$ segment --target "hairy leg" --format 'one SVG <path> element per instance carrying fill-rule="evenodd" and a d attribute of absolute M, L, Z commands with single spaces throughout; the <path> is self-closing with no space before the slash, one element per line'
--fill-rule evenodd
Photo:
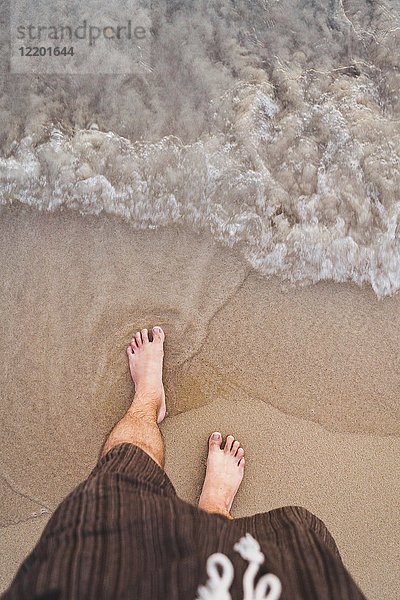
<path fill-rule="evenodd" d="M 147 328 L 136 334 L 127 350 L 130 370 L 135 386 L 135 394 L 132 404 L 124 416 L 116 425 L 111 432 L 102 450 L 101 457 L 118 444 L 126 442 L 134 444 L 144 450 L 160 467 L 164 469 L 164 444 L 158 424 L 164 419 L 166 410 L 164 389 L 162 383 L 163 342 L 165 337 L 161 328 L 155 327 L 153 331 L 153 341 L 149 342 Z"/>

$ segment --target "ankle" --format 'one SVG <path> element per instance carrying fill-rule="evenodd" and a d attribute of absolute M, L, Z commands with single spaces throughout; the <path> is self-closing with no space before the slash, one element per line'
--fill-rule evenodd
<path fill-rule="evenodd" d="M 151 422 L 157 420 L 157 415 L 159 406 L 158 402 L 148 397 L 144 398 L 139 396 L 139 398 L 136 393 L 134 399 L 127 412 L 127 413 L 131 418 L 149 421 Z"/>
<path fill-rule="evenodd" d="M 211 513 L 218 513 L 228 517 L 228 518 L 233 519 L 228 509 L 228 504 L 224 502 L 217 498 L 211 496 L 207 494 L 202 493 L 198 504 L 199 508 Z"/>
<path fill-rule="evenodd" d="M 143 385 L 139 386 L 135 386 L 135 392 L 134 399 L 132 403 L 141 404 L 153 404 L 160 405 L 162 401 L 162 395 L 163 387 L 156 385 Z"/>
<path fill-rule="evenodd" d="M 229 512 L 225 507 L 219 505 L 209 504 L 205 502 L 200 501 L 198 505 L 199 508 L 203 510 L 212 514 L 221 514 L 226 517 L 232 520 L 233 520 L 233 518 Z"/>

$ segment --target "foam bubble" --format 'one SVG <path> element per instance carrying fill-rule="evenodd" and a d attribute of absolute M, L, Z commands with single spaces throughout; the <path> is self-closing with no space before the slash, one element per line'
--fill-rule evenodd
<path fill-rule="evenodd" d="M 285 11 L 279 4 L 261 2 L 236 2 L 235 7 L 204 2 L 188 3 L 184 15 L 178 7 L 160 8 L 154 18 L 153 64 L 146 78 L 104 78 L 96 89 L 93 79 L 47 81 L 32 79 L 29 95 L 18 94 L 15 111 L 21 118 L 7 120 L 2 139 L 6 152 L 0 160 L 0 203 L 6 205 L 18 201 L 46 211 L 66 207 L 88 214 L 116 214 L 141 229 L 178 224 L 211 234 L 218 241 L 235 248 L 262 274 L 279 276 L 292 282 L 309 283 L 325 279 L 370 283 L 379 298 L 395 293 L 400 287 L 399 231 L 400 223 L 400 107 L 396 74 L 394 14 L 389 9 L 383 14 L 371 7 L 368 15 L 359 0 L 352 2 L 353 11 L 341 4 L 334 10 L 322 2 L 318 11 L 296 0 L 288 0 Z M 374 23 L 374 37 L 367 30 L 371 17 Z M 26 93 L 28 84 L 21 79 L 18 84 Z"/>

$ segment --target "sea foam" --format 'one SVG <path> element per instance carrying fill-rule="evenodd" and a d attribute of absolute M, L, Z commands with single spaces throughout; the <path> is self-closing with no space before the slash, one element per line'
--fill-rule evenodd
<path fill-rule="evenodd" d="M 276 275 L 291 282 L 310 283 L 326 279 L 370 284 L 379 298 L 395 293 L 400 288 L 400 115 L 397 32 L 395 11 L 366 10 L 360 1 L 327 7 L 323 2 L 316 13 L 308 3 L 290 0 L 291 10 L 283 10 L 279 3 L 238 2 L 236 8 L 216 2 L 188 2 L 186 8 L 158 3 L 153 16 L 152 62 L 146 74 L 96 78 L 31 77 L 21 76 L 9 84 L 0 108 L 5 116 L 4 99 L 15 97 L 14 118 L 3 119 L 0 201 L 5 206 L 17 201 L 43 210 L 74 209 L 86 214 L 118 215 L 140 229 L 178 224 L 212 235 L 215 240 L 238 250 L 253 267 L 266 276 Z M 99 123 L 90 127 L 90 118 Z"/>

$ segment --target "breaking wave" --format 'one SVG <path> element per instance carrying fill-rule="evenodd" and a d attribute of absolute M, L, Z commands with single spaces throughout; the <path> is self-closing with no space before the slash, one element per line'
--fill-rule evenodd
<path fill-rule="evenodd" d="M 304 41 L 290 47 L 287 38 L 278 55 L 264 69 L 252 58 L 221 42 L 225 54 L 231 52 L 231 63 L 242 69 L 240 77 L 226 75 L 226 63 L 218 84 L 215 68 L 202 87 L 213 87 L 196 111 L 189 93 L 184 117 L 171 120 L 172 103 L 158 111 L 158 123 L 146 141 L 144 135 L 128 136 L 95 124 L 78 127 L 61 121 L 50 122 L 54 111 L 40 118 L 40 136 L 26 128 L 19 141 L 12 141 L 0 162 L 0 203 L 5 206 L 17 201 L 49 212 L 64 207 L 86 214 L 105 213 L 122 217 L 141 230 L 178 223 L 199 232 L 206 231 L 216 240 L 238 250 L 255 269 L 267 276 L 275 275 L 292 282 L 308 283 L 328 279 L 340 282 L 370 283 L 379 299 L 392 294 L 400 288 L 400 128 L 396 113 L 400 110 L 390 85 L 400 82 L 394 68 L 390 70 L 389 51 L 380 38 L 380 53 L 365 62 L 367 36 L 359 23 L 358 35 L 353 21 L 352 62 L 338 69 L 338 56 L 344 64 L 349 57 L 331 53 L 330 63 L 316 70 L 316 55 Z M 266 35 L 274 37 L 279 51 L 278 14 L 271 14 Z M 348 26 L 349 13 L 337 15 L 338 28 Z M 199 35 L 192 49 L 200 62 Z M 386 88 L 382 83 L 382 63 L 386 63 Z M 194 126 L 190 133 L 187 115 L 193 114 Z M 257 42 L 247 37 L 241 48 L 251 43 L 257 49 Z M 260 47 L 267 53 L 269 45 L 264 41 Z M 144 121 L 152 113 L 142 111 Z M 140 123 L 140 114 L 130 117 Z M 176 82 L 184 76 L 176 72 Z M 212 44 L 206 38 L 205 49 Z"/>

